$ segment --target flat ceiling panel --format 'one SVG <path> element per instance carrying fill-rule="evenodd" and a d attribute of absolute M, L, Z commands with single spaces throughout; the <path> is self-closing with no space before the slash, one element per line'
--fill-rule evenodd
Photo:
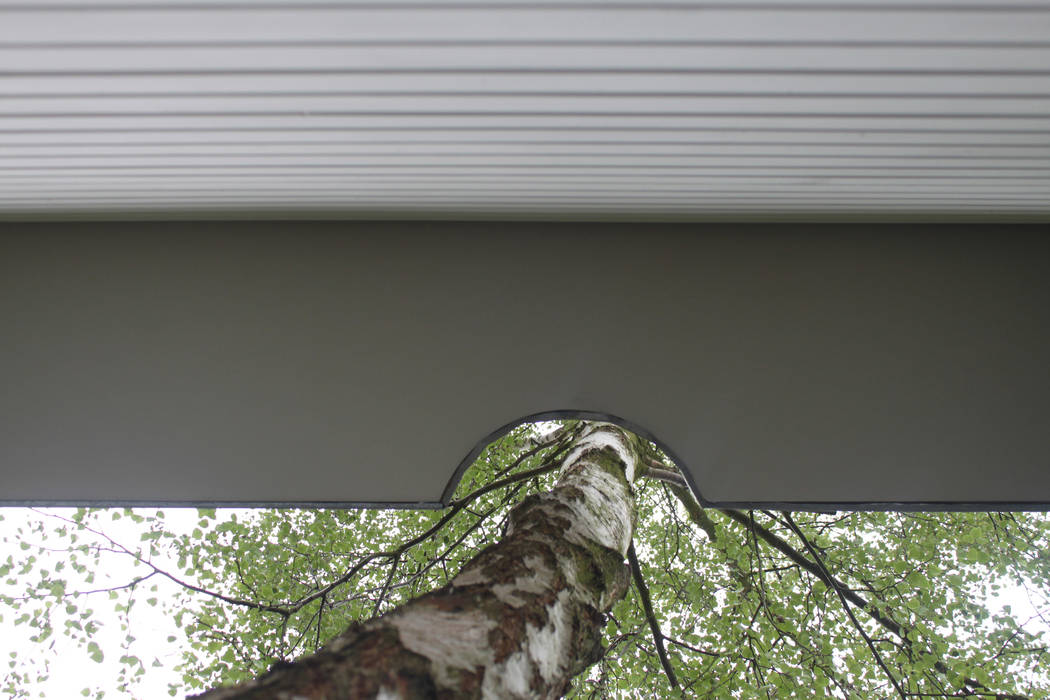
<path fill-rule="evenodd" d="M 532 415 L 611 416 L 659 441 L 674 456 L 706 503 L 808 506 L 1047 507 L 1050 503 L 1050 374 L 1044 371 L 1050 338 L 1050 243 L 1038 230 L 1014 227 L 634 225 L 467 223 L 191 222 L 17 225 L 0 234 L 0 502 L 439 504 L 485 437 Z"/>

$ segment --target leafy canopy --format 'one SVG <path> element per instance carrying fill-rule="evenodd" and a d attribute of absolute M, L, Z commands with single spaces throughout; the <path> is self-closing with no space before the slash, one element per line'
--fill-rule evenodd
<path fill-rule="evenodd" d="M 782 512 L 701 510 L 691 499 L 670 461 L 653 447 L 650 476 L 637 482 L 636 583 L 606 619 L 604 658 L 574 683 L 572 697 L 684 696 L 709 698 L 1050 697 L 1050 602 L 1050 519 L 1043 513 Z M 5 531 L 5 544 L 17 551 L 0 564 L 0 604 L 7 623 L 30 628 L 38 649 L 11 649 L 0 693 L 29 698 L 54 666 L 46 651 L 55 634 L 67 635 L 94 661 L 119 653 L 120 675 L 109 683 L 110 692 L 133 694 L 136 681 L 160 663 L 155 650 L 166 642 L 137 640 L 128 619 L 133 606 L 155 606 L 169 615 L 185 636 L 177 665 L 184 686 L 169 688 L 172 695 L 240 681 L 320 647 L 353 620 L 366 619 L 446 582 L 487 543 L 499 539 L 508 509 L 528 494 L 551 488 L 557 465 L 579 426 L 571 422 L 519 427 L 487 447 L 459 485 L 450 508 L 443 510 L 197 510 L 192 522 L 158 511 L 87 509 L 42 512 L 27 525 Z M 95 577 L 116 559 L 131 563 L 135 574 L 123 582 L 96 585 Z M 121 649 L 103 648 L 97 640 L 103 625 L 121 625 Z M 84 694 L 102 697 L 106 690 L 84 688 Z M 130 522 L 138 540 L 126 536 Z"/>

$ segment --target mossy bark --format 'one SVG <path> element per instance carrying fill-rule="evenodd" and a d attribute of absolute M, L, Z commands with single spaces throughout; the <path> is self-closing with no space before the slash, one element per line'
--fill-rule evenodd
<path fill-rule="evenodd" d="M 380 618 L 352 626 L 315 655 L 282 666 L 242 686 L 212 690 L 199 697 L 209 700 L 334 700 L 344 698 L 553 698 L 563 695 L 572 678 L 600 658 L 603 615 L 625 593 L 630 577 L 624 560 L 634 526 L 634 505 L 631 483 L 638 469 L 641 446 L 636 437 L 615 426 L 596 423 L 583 432 L 566 457 L 558 483 L 551 491 L 526 498 L 511 511 L 505 538 L 480 552 L 448 585 L 411 601 Z"/>

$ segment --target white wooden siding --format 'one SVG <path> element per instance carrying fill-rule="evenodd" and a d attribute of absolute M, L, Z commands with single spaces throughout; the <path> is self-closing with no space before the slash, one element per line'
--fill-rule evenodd
<path fill-rule="evenodd" d="M 814 213 L 879 217 L 947 214 L 974 217 L 1050 216 L 1050 2 L 695 2 L 249 2 L 66 1 L 62 2 L 0 2 L 0 217 L 156 213 L 336 214 L 677 216 L 686 218 Z"/>

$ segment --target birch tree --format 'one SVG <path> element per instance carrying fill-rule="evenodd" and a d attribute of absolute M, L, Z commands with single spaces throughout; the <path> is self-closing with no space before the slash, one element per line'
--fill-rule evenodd
<path fill-rule="evenodd" d="M 15 535 L 24 555 L 0 566 L 6 606 L 46 647 L 53 632 L 68 634 L 92 657 L 121 655 L 121 673 L 107 687 L 131 690 L 155 665 L 131 632 L 121 649 L 99 649 L 92 625 L 127 619 L 130 608 L 150 604 L 168 610 L 185 635 L 178 669 L 184 679 L 170 693 L 210 691 L 204 697 L 432 697 L 555 697 L 852 698 L 927 697 L 1041 698 L 1049 696 L 1050 522 L 1043 513 L 782 512 L 700 508 L 674 465 L 652 445 L 612 427 L 569 422 L 554 430 L 522 426 L 489 446 L 461 482 L 450 506 L 442 511 L 271 510 L 234 513 L 201 509 L 192 532 L 168 527 L 169 515 L 137 511 L 42 512 L 34 525 Z M 18 650 L 0 686 L 13 697 L 29 697 L 32 677 L 47 673 L 47 653 Z M 134 562 L 140 573 L 119 585 L 101 586 L 82 580 L 116 557 Z M 138 521 L 142 539 L 126 542 L 106 532 L 113 517 Z M 49 550 L 66 551 L 66 569 L 43 563 Z M 179 593 L 163 597 L 150 590 L 161 580 L 177 584 Z M 99 598 L 112 603 L 115 616 L 106 616 Z M 101 697 L 97 684 L 84 693 Z"/>
<path fill-rule="evenodd" d="M 204 693 L 203 700 L 333 700 L 337 698 L 557 698 L 563 695 L 573 677 L 600 659 L 603 616 L 628 588 L 628 574 L 623 563 L 632 539 L 635 513 L 631 486 L 640 463 L 640 441 L 612 425 L 588 425 L 565 458 L 556 485 L 548 492 L 533 494 L 511 509 L 502 539 L 479 552 L 446 586 L 408 602 L 383 617 L 349 627 L 316 654 L 278 668 L 244 686 Z"/>

